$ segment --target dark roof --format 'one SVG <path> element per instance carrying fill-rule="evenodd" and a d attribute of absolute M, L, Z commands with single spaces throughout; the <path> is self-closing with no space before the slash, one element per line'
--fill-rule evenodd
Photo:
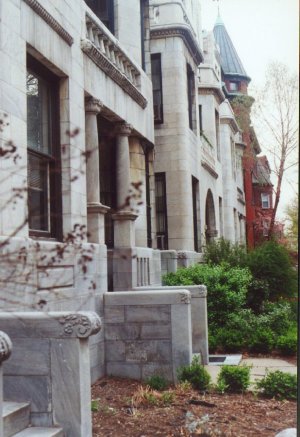
<path fill-rule="evenodd" d="M 223 72 L 224 76 L 228 75 L 231 76 L 240 77 L 249 81 L 251 80 L 247 74 L 237 53 L 228 33 L 222 20 L 219 15 L 218 17 L 213 30 L 216 42 L 219 45 L 221 58 L 221 65 Z"/>

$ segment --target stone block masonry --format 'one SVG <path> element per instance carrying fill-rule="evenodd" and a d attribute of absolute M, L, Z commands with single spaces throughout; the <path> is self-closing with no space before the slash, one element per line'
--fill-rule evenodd
<path fill-rule="evenodd" d="M 104 293 L 104 322 L 106 374 L 115 376 L 128 377 L 135 379 L 145 379 L 153 375 L 162 375 L 169 381 L 176 382 L 178 367 L 189 364 L 192 358 L 191 302 L 191 293 L 183 288 L 179 290 L 158 290 L 154 292 L 147 292 L 143 291 Z"/>

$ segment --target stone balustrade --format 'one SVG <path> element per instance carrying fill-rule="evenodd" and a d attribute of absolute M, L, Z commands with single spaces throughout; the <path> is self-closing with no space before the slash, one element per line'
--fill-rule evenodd
<path fill-rule="evenodd" d="M 147 105 L 147 101 L 140 91 L 141 83 L 141 71 L 134 63 L 121 47 L 119 42 L 107 29 L 99 19 L 93 17 L 87 13 L 86 16 L 86 38 L 81 40 L 81 47 L 84 53 L 86 53 L 98 67 L 102 70 L 128 94 L 144 109 Z"/>
<path fill-rule="evenodd" d="M 0 329 L 5 329 L 12 340 L 14 345 L 11 357 L 3 365 L 4 382 L 3 391 L 5 400 L 20 402 L 31 402 L 31 414 L 30 421 L 33 426 L 62 426 L 66 437 L 92 437 L 91 412 L 90 408 L 91 396 L 90 388 L 91 384 L 90 367 L 89 338 L 101 330 L 101 321 L 97 314 L 92 312 L 0 312 Z"/>

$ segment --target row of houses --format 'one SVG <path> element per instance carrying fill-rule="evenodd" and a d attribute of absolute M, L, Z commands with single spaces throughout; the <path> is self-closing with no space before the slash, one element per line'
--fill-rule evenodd
<path fill-rule="evenodd" d="M 252 100 L 246 93 L 250 81 L 220 17 L 211 32 L 202 29 L 201 7 L 205 8 L 205 2 L 189 0 L 6 0 L 0 3 L 0 121 L 1 174 L 0 179 L 0 247 L 1 251 L 0 296 L 3 311 L 64 311 L 91 310 L 103 316 L 105 312 L 103 298 L 107 291 L 124 291 L 161 286 L 162 274 L 201 261 L 204 245 L 220 237 L 253 247 L 260 238 L 267 236 L 272 200 L 270 173 L 266 157 L 256 158 L 261 151 L 249 116 Z M 104 374 L 107 349 L 102 332 L 90 342 L 92 381 Z M 185 304 L 190 302 L 185 293 L 181 298 Z M 112 320 L 119 320 L 112 311 Z"/>

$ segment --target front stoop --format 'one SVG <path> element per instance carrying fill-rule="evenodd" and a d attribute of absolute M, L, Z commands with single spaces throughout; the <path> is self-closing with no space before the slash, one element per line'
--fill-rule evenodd
<path fill-rule="evenodd" d="M 3 404 L 3 417 L 4 437 L 64 437 L 63 429 L 59 428 L 33 427 L 30 427 L 29 417 L 30 417 L 30 403 L 21 403 L 4 401 Z"/>

